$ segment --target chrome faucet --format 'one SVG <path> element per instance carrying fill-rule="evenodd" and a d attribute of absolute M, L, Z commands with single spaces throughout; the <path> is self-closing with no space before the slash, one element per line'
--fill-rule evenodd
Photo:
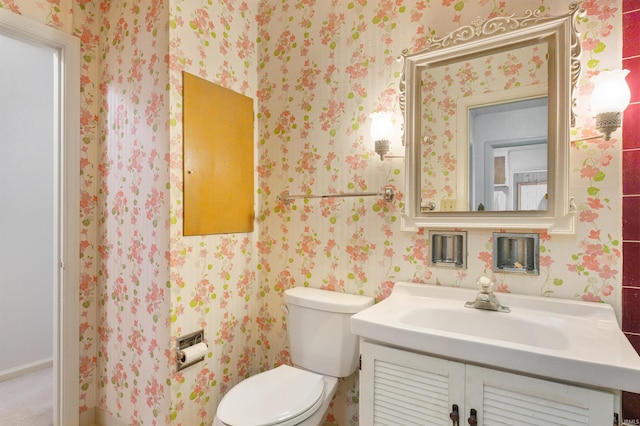
<path fill-rule="evenodd" d="M 500 304 L 493 292 L 493 285 L 491 281 L 488 277 L 483 276 L 478 279 L 477 283 L 479 288 L 479 292 L 474 301 L 466 302 L 465 307 L 478 309 L 489 310 L 506 313 L 511 312 L 509 308 Z"/>

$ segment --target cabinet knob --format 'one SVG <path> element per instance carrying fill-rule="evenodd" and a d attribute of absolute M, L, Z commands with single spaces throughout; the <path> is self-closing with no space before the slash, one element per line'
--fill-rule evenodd
<path fill-rule="evenodd" d="M 449 416 L 452 421 L 452 426 L 459 426 L 459 408 L 457 404 L 453 404 L 452 407 L 452 411 Z"/>
<path fill-rule="evenodd" d="M 475 409 L 471 409 L 470 412 L 470 416 L 468 419 L 468 424 L 472 426 L 477 426 L 478 423 L 477 418 L 477 412 Z"/>

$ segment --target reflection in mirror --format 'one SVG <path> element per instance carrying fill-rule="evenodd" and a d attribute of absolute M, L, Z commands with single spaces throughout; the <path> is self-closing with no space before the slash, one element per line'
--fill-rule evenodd
<path fill-rule="evenodd" d="M 544 97 L 473 108 L 469 108 L 469 172 L 470 206 L 477 211 L 547 210 L 547 178 L 548 165 L 547 132 L 548 105 L 546 96 Z"/>
<path fill-rule="evenodd" d="M 463 26 L 442 37 L 432 37 L 423 51 L 402 54 L 405 62 L 401 86 L 401 107 L 405 115 L 407 195 L 402 229 L 434 226 L 454 228 L 465 227 L 544 228 L 556 233 L 572 233 L 576 215 L 571 206 L 568 175 L 569 131 L 574 118 L 572 108 L 573 91 L 580 72 L 580 47 L 575 27 L 575 18 L 580 10 L 578 3 L 571 3 L 568 14 L 557 17 L 541 16 L 539 10 L 527 11 L 523 17 L 478 18 L 468 26 Z"/>
<path fill-rule="evenodd" d="M 486 120 L 478 120 L 476 128 L 494 117 L 501 124 L 497 128 L 494 122 L 486 132 L 477 135 L 477 144 L 483 143 L 478 139 L 495 140 L 505 139 L 505 132 L 516 134 L 522 139 L 530 139 L 541 135 L 547 140 L 547 118 L 537 126 L 519 126 L 528 121 L 517 116 L 504 117 L 507 113 L 498 106 L 526 98 L 532 93 L 547 97 L 548 67 L 548 47 L 546 42 L 535 41 L 532 45 L 525 44 L 505 50 L 505 46 L 461 58 L 430 63 L 420 67 L 422 142 L 421 146 L 422 166 L 420 170 L 421 194 L 421 211 L 425 213 L 431 211 L 514 210 L 510 208 L 491 208 L 484 195 L 476 197 L 473 191 L 468 191 L 465 179 L 481 177 L 478 191 L 485 187 L 484 169 L 475 168 L 476 174 L 469 173 L 474 166 L 484 164 L 484 149 L 471 149 L 472 128 L 470 120 L 481 112 Z M 515 118 L 512 126 L 503 125 L 503 119 Z"/>

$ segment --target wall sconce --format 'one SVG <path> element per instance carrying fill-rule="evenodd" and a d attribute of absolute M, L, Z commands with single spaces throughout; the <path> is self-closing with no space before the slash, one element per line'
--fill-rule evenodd
<path fill-rule="evenodd" d="M 373 112 L 369 117 L 371 120 L 370 134 L 373 141 L 375 141 L 375 152 L 379 155 L 381 160 L 383 160 L 389 151 L 390 142 L 393 132 L 392 113 L 388 112 Z"/>
<path fill-rule="evenodd" d="M 604 135 L 604 139 L 608 141 L 611 137 L 611 133 L 620 127 L 621 123 L 621 115 L 628 105 L 630 101 L 630 90 L 625 78 L 630 70 L 618 70 L 604 71 L 593 78 L 594 84 L 594 89 L 591 96 L 591 107 L 592 111 L 596 116 L 596 129 Z"/>

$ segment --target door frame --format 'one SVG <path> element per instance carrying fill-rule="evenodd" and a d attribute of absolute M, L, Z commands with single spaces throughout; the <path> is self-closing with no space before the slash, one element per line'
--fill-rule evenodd
<path fill-rule="evenodd" d="M 80 39 L 15 13 L 0 9 L 0 34 L 28 43 L 53 49 L 58 56 L 58 66 L 54 72 L 57 85 L 54 113 L 55 139 L 56 143 L 54 168 L 56 177 L 54 198 L 56 267 L 57 274 L 54 278 L 53 341 L 53 395 L 54 425 L 79 425 L 79 241 L 80 227 L 79 214 L 80 116 Z"/>

